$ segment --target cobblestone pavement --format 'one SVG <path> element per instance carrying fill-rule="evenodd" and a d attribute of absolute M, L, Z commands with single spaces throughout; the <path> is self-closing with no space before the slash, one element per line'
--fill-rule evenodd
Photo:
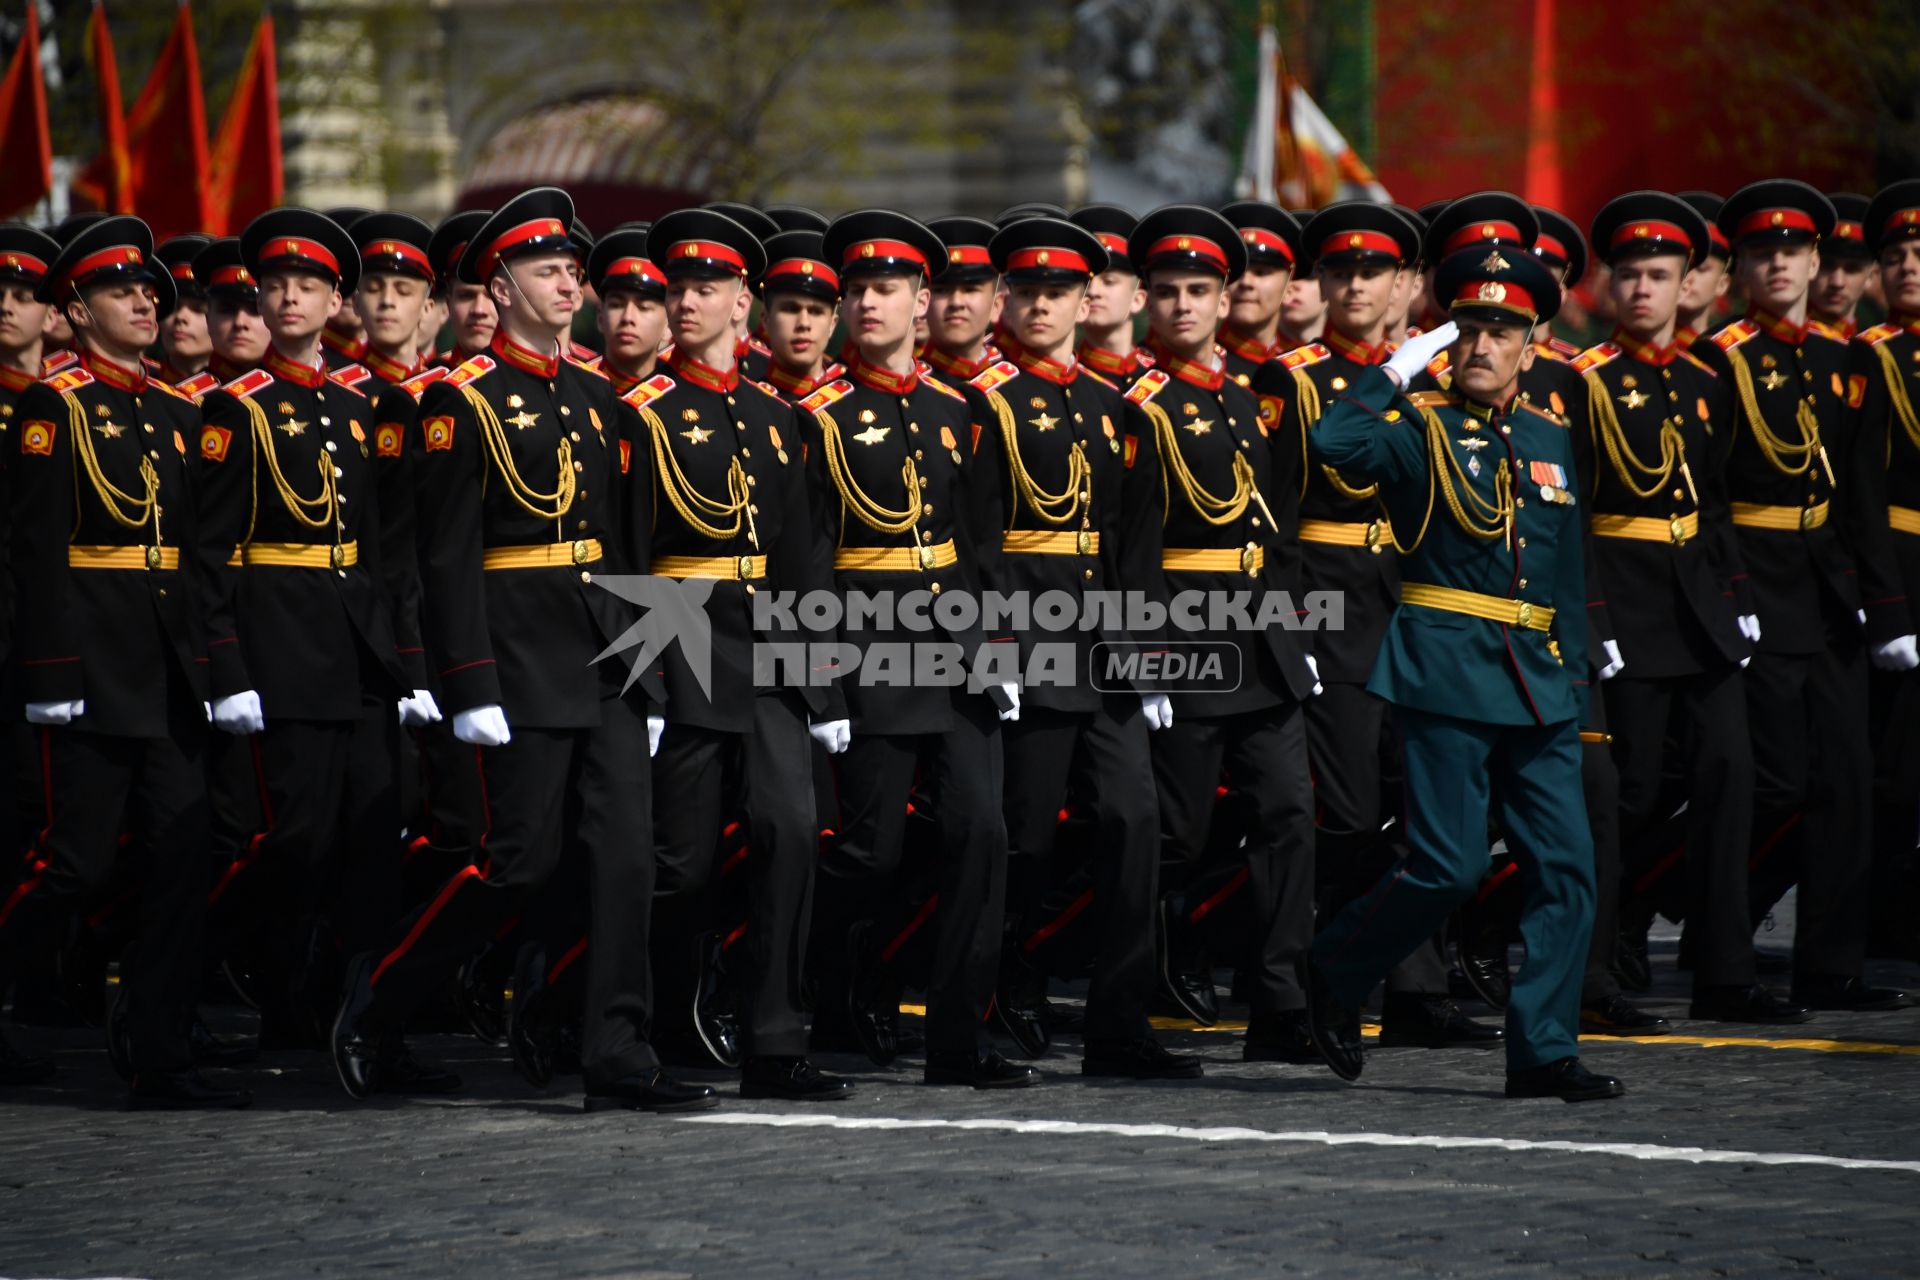
<path fill-rule="evenodd" d="M 0 1095 L 0 1276 L 283 1277 L 381 1274 L 474 1277 L 1178 1275 L 1914 1275 L 1920 1156 L 1920 1009 L 1880 1015 L 1830 1015 L 1787 1031 L 1679 1022 L 1667 1044 L 1586 1040 L 1582 1056 L 1628 1082 L 1627 1099 L 1583 1106 L 1503 1100 L 1498 1054 L 1381 1049 L 1355 1087 L 1318 1068 L 1241 1064 L 1235 1031 L 1167 1030 L 1168 1041 L 1208 1057 L 1204 1080 L 1157 1086 L 1081 1081 L 1072 1037 L 1056 1047 L 1043 1087 L 1007 1096 L 922 1087 L 914 1063 L 886 1072 L 840 1057 L 822 1061 L 860 1076 L 859 1096 L 830 1110 L 725 1100 L 718 1122 L 581 1112 L 577 1091 L 530 1096 L 498 1053 L 457 1037 L 422 1037 L 420 1049 L 455 1062 L 469 1080 L 463 1100 L 349 1103 L 319 1055 L 281 1054 L 238 1074 L 257 1092 L 253 1110 L 228 1115 L 125 1113 L 91 1032 L 20 1031 L 20 1038 L 59 1051 L 58 1084 Z M 1667 936 L 1652 1008 L 1680 1020 L 1686 997 Z M 1571 1144 L 1563 1149 L 1444 1145 L 1449 1137 Z M 1874 965 L 1875 976 L 1920 987 L 1915 966 Z M 1398 1135 L 1336 1144 L 1310 1135 Z M 1727 1036 L 1800 1046 L 1702 1043 Z M 1760 1158 L 1791 1154 L 1816 1162 L 1778 1165 Z"/>

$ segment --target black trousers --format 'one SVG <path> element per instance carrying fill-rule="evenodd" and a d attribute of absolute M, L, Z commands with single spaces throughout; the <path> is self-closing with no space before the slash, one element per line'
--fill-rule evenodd
<path fill-rule="evenodd" d="M 1607 737 L 1613 731 L 1612 704 L 1618 679 L 1603 686 L 1596 679 L 1590 690 L 1589 728 L 1580 732 L 1581 788 L 1593 846 L 1594 916 L 1581 989 L 1582 1005 L 1595 1004 L 1621 994 L 1613 969 L 1617 951 L 1623 879 L 1620 808 L 1621 778 Z"/>
<path fill-rule="evenodd" d="M 37 864 L 0 905 L 0 938 L 15 969 L 59 941 L 65 925 L 98 901 L 113 879 L 122 832 L 130 833 L 138 881 L 136 926 L 123 963 L 123 988 L 131 1055 L 136 1072 L 180 1070 L 192 1065 L 185 1035 L 198 981 L 208 882 L 205 751 L 208 729 L 201 705 L 182 699 L 165 738 L 127 738 L 89 732 L 82 719 L 69 726 L 39 727 L 45 811 L 36 844 Z"/>
<path fill-rule="evenodd" d="M 1082 909 L 1093 915 L 1093 966 L 1086 1008 L 1085 1035 L 1090 1039 L 1139 1039 L 1149 1034 L 1147 1007 L 1154 985 L 1153 950 L 1154 908 L 1157 896 L 1159 828 L 1148 727 L 1137 695 L 1109 695 L 1097 711 L 1078 713 L 1029 707 L 1001 733 L 1006 768 L 1005 801 L 1010 885 L 1045 886 L 1050 880 L 1059 812 L 1069 797 L 1089 812 L 1091 827 L 1091 903 Z M 1038 925 L 1038 891 L 1029 891 L 1017 902 L 1010 887 L 1008 912 L 1028 926 Z M 1008 944 L 1036 946 L 1045 939 L 1023 927 Z"/>
<path fill-rule="evenodd" d="M 743 1051 L 747 1056 L 804 1054 L 807 1034 L 801 993 L 817 844 L 811 753 L 804 706 L 793 693 L 763 693 L 755 699 L 753 731 L 741 734 L 668 723 L 651 769 L 655 794 L 671 800 L 657 805 L 654 817 L 658 863 L 653 910 L 658 1005 L 692 999 L 701 935 L 732 923 L 717 918 L 715 896 L 724 851 L 721 832 L 728 813 L 744 814 L 747 839 L 745 932 L 731 951 L 729 969 L 738 992 Z"/>
<path fill-rule="evenodd" d="M 1920 955 L 1920 818 L 1920 673 L 1875 671 L 1870 672 L 1870 726 L 1874 755 L 1874 861 L 1872 873 L 1872 932 L 1876 955 L 1911 957 Z"/>
<path fill-rule="evenodd" d="M 1872 760 L 1867 734 L 1867 665 L 1860 641 L 1847 637 L 1812 655 L 1757 654 L 1744 673 L 1748 723 L 1754 748 L 1755 790 L 1749 909 L 1755 925 L 1790 886 L 1799 886 L 1794 955 L 1795 975 L 1859 976 L 1864 966 L 1871 864 L 1870 816 Z"/>
<path fill-rule="evenodd" d="M 1003 767 L 1000 723 L 988 698 L 956 690 L 954 724 L 943 733 L 918 735 L 856 734 L 839 769 L 840 837 L 821 854 L 815 933 L 821 1008 L 845 999 L 845 968 L 831 962 L 844 954 L 847 927 L 870 921 L 881 943 L 906 931 L 917 915 L 900 875 L 909 801 L 917 777 L 938 808 L 940 843 L 928 978 L 927 1042 L 929 1054 L 976 1053 L 996 981 L 1003 924 L 1007 842 L 1003 811 Z"/>
<path fill-rule="evenodd" d="M 1315 871 L 1325 920 L 1331 920 L 1347 903 L 1367 892 L 1389 867 L 1404 858 L 1406 851 L 1396 832 L 1404 831 L 1404 821 L 1391 832 L 1384 828 L 1386 764 L 1398 748 L 1386 727 L 1386 704 L 1356 684 L 1330 683 L 1303 705 L 1315 805 Z M 1384 985 L 1391 994 L 1446 995 L 1446 964 L 1440 941 L 1436 936 L 1390 969 Z"/>
<path fill-rule="evenodd" d="M 574 729 L 514 728 L 508 744 L 479 752 L 484 801 L 480 864 L 462 869 L 374 949 L 374 1020 L 396 1030 L 469 956 L 493 940 L 499 930 L 553 878 L 564 860 L 579 860 L 584 865 L 589 931 L 582 1052 L 586 1082 L 600 1085 L 658 1064 L 650 1045 L 652 996 L 648 951 L 655 864 L 650 840 L 651 790 L 644 715 L 623 698 L 603 700 L 600 726 Z M 542 938 L 530 917 L 520 928 L 553 961 L 577 940 L 560 926 Z M 563 922 L 568 912 L 542 911 L 541 918 Z"/>
<path fill-rule="evenodd" d="M 1152 753 L 1159 806 L 1162 845 L 1168 862 L 1195 863 L 1207 849 L 1216 791 L 1224 768 L 1232 788 L 1249 808 L 1244 854 L 1255 922 L 1255 949 L 1251 1005 L 1256 1014 L 1304 1008 L 1305 998 L 1293 970 L 1296 959 L 1311 944 L 1313 933 L 1314 841 L 1311 780 L 1304 717 L 1297 704 L 1204 720 L 1178 718 L 1169 728 L 1152 735 Z"/>
<path fill-rule="evenodd" d="M 1749 985 L 1755 977 L 1747 866 L 1752 840 L 1755 793 L 1755 740 L 1749 729 L 1748 700 L 1740 667 L 1731 665 L 1695 675 L 1642 680 L 1625 673 L 1605 686 L 1614 760 L 1619 770 L 1619 824 L 1627 891 L 1651 894 L 1664 877 L 1679 876 L 1696 987 Z M 1665 780 L 1677 765 L 1685 777 L 1684 852 L 1673 846 L 1673 826 L 1666 821 L 1672 798 Z M 1615 920 L 1596 921 L 1595 943 L 1600 945 L 1603 922 L 1611 931 Z M 1599 893 L 1604 903 L 1609 889 L 1603 879 Z"/>

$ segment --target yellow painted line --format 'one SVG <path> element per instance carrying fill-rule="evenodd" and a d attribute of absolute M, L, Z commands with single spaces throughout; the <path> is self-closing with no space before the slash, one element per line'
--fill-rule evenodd
<path fill-rule="evenodd" d="M 1713 1048 L 1757 1048 L 1811 1052 L 1875 1054 L 1897 1056 L 1920 1056 L 1920 1044 L 1802 1038 L 1725 1037 L 1674 1035 L 1630 1037 L 1589 1034 L 1580 1036 L 1580 1040 L 1599 1044 L 1612 1043 L 1660 1046 Z M 1149 1021 L 1155 1030 L 1208 1034 L 1244 1033 L 1248 1025 L 1245 1021 L 1223 1020 L 1210 1027 L 1203 1027 L 1187 1019 L 1152 1017 Z M 922 1005 L 901 1004 L 902 1014 L 924 1017 L 926 1008 Z M 1366 1022 L 1362 1027 L 1363 1036 L 1376 1037 L 1381 1033 L 1378 1025 Z"/>

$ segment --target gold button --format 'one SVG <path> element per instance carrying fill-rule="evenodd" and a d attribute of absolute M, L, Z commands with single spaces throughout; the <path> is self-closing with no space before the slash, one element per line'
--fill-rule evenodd
<path fill-rule="evenodd" d="M 579 461 L 574 461 L 573 467 L 577 473 L 584 473 L 584 463 Z"/>
<path fill-rule="evenodd" d="M 753 514 L 757 515 L 759 510 L 756 503 L 755 505 L 750 503 L 748 507 L 749 514 Z"/>
<path fill-rule="evenodd" d="M 152 424 L 148 423 L 149 424 L 143 424 L 143 429 L 148 433 L 152 433 L 155 429 Z"/>
<path fill-rule="evenodd" d="M 729 394 L 726 398 L 728 404 L 733 406 L 736 402 L 735 397 Z"/>
<path fill-rule="evenodd" d="M 580 499 L 585 499 L 590 495 L 583 489 L 577 491 L 577 497 Z"/>
<path fill-rule="evenodd" d="M 917 423 L 909 424 L 909 433 L 917 434 L 919 430 Z"/>
<path fill-rule="evenodd" d="M 1530 624 L 1532 617 L 1532 607 L 1529 602 L 1518 602 L 1516 613 L 1516 621 L 1519 626 L 1526 627 Z"/>
<path fill-rule="evenodd" d="M 1525 588 L 1528 584 L 1528 580 L 1524 578 L 1520 578 L 1517 585 L 1521 588 Z"/>
<path fill-rule="evenodd" d="M 1090 580 L 1094 577 L 1092 569 L 1083 570 L 1083 579 Z"/>
<path fill-rule="evenodd" d="M 1683 491 L 1677 488 L 1672 491 L 1672 498 L 1679 501 L 1683 496 Z"/>
<path fill-rule="evenodd" d="M 747 583 L 744 587 L 745 593 L 750 596 L 756 594 L 756 587 L 751 583 Z"/>
<path fill-rule="evenodd" d="M 582 439 L 578 432 L 572 432 L 570 435 L 570 439 L 574 442 L 578 442 Z"/>
<path fill-rule="evenodd" d="M 747 483 L 749 487 L 755 487 L 757 484 L 757 477 L 750 475 L 747 478 Z"/>
<path fill-rule="evenodd" d="M 744 458 L 750 458 L 751 454 L 750 447 L 746 446 L 742 446 L 740 449 L 740 455 Z"/>
<path fill-rule="evenodd" d="M 923 505 L 922 511 L 924 515 L 931 515 L 933 511 L 933 507 L 930 503 Z M 930 539 L 931 534 L 927 535 Z"/>
<path fill-rule="evenodd" d="M 1518 547 L 1525 548 L 1527 544 L 1526 538 L 1522 537 L 1517 540 Z"/>
<path fill-rule="evenodd" d="M 157 592 L 158 596 L 165 597 L 167 594 L 167 588 L 159 588 Z"/>
<path fill-rule="evenodd" d="M 1073 413 L 1073 420 L 1077 423 L 1084 422 L 1084 415 L 1077 411 Z"/>
<path fill-rule="evenodd" d="M 1669 390 L 1668 394 L 1670 401 L 1678 401 L 1679 397 L 1677 392 Z"/>
<path fill-rule="evenodd" d="M 917 460 L 924 460 L 924 454 L 923 450 L 915 449 L 914 454 L 914 458 Z"/>
<path fill-rule="evenodd" d="M 743 431 L 747 430 L 747 425 L 744 421 L 736 420 L 735 424 L 736 430 Z"/>
<path fill-rule="evenodd" d="M 570 415 L 571 411 L 570 406 L 564 404 L 560 406 L 560 411 L 563 416 Z"/>
<path fill-rule="evenodd" d="M 584 531 L 589 527 L 587 520 L 580 520 L 577 525 L 577 529 Z"/>
<path fill-rule="evenodd" d="M 930 582 L 928 586 L 929 593 L 937 595 L 941 590 L 941 585 L 937 582 Z"/>
<path fill-rule="evenodd" d="M 1520 497 L 1516 497 L 1515 502 L 1516 509 L 1525 507 L 1525 499 Z"/>

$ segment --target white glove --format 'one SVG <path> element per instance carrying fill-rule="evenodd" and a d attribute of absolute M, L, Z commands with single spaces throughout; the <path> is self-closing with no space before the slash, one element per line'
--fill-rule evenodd
<path fill-rule="evenodd" d="M 212 703 L 211 715 L 214 725 L 222 731 L 239 736 L 261 733 L 264 729 L 264 714 L 258 691 L 249 690 L 217 699 Z"/>
<path fill-rule="evenodd" d="M 1740 631 L 1750 642 L 1757 643 L 1761 640 L 1761 626 L 1757 615 L 1750 614 L 1739 616 L 1738 623 Z"/>
<path fill-rule="evenodd" d="M 1434 357 L 1457 340 L 1459 333 L 1456 323 L 1449 321 L 1435 329 L 1410 338 L 1386 361 L 1385 370 L 1395 377 L 1399 386 L 1405 387 L 1414 376 L 1421 372 Z"/>
<path fill-rule="evenodd" d="M 1616 640 L 1606 639 L 1601 642 L 1607 660 L 1599 669 L 1599 678 L 1603 681 L 1612 679 L 1624 669 L 1625 663 Z"/>
<path fill-rule="evenodd" d="M 647 719 L 647 727 L 650 758 L 656 756 L 666 726 L 666 722 L 663 716 L 651 715 Z"/>
<path fill-rule="evenodd" d="M 1012 704 L 1009 709 L 998 713 L 1000 721 L 1018 721 L 1020 717 L 1021 703 L 1019 688 L 1016 682 L 1002 682 L 999 686 L 1006 694 Z"/>
<path fill-rule="evenodd" d="M 1751 660 L 1750 656 L 1741 658 L 1738 664 L 1738 667 L 1743 670 L 1748 668 Z"/>
<path fill-rule="evenodd" d="M 470 744 L 485 747 L 500 747 L 511 741 L 511 733 L 502 707 L 495 703 L 455 713 L 452 729 L 457 740 Z"/>
<path fill-rule="evenodd" d="M 851 738 L 850 721 L 846 719 L 838 719 L 809 725 L 809 735 L 831 754 L 839 754 L 847 751 Z"/>
<path fill-rule="evenodd" d="M 398 704 L 400 724 L 404 727 L 419 727 L 426 724 L 439 722 L 443 717 L 429 690 L 415 689 L 410 696 L 402 698 Z"/>
<path fill-rule="evenodd" d="M 1883 670 L 1898 672 L 1910 671 L 1920 665 L 1920 648 L 1917 644 L 1915 634 L 1898 637 L 1874 649 L 1871 655 L 1872 664 Z"/>
<path fill-rule="evenodd" d="M 1173 712 L 1169 696 L 1158 692 L 1141 695 L 1142 706 L 1150 731 L 1156 731 L 1169 728 L 1173 720 Z"/>
<path fill-rule="evenodd" d="M 42 725 L 65 725 L 84 714 L 84 700 L 28 703 L 25 708 L 25 715 L 28 723 Z"/>
<path fill-rule="evenodd" d="M 203 702 L 203 713 L 210 724 L 212 720 L 212 710 L 210 702 Z"/>
<path fill-rule="evenodd" d="M 1867 614 L 1863 607 L 1862 609 L 1857 610 L 1857 617 L 1860 624 L 1865 627 L 1867 621 Z"/>
<path fill-rule="evenodd" d="M 1316 658 L 1311 653 L 1304 656 L 1314 683 L 1309 696 L 1317 696 L 1324 692 L 1324 687 L 1319 678 Z"/>

